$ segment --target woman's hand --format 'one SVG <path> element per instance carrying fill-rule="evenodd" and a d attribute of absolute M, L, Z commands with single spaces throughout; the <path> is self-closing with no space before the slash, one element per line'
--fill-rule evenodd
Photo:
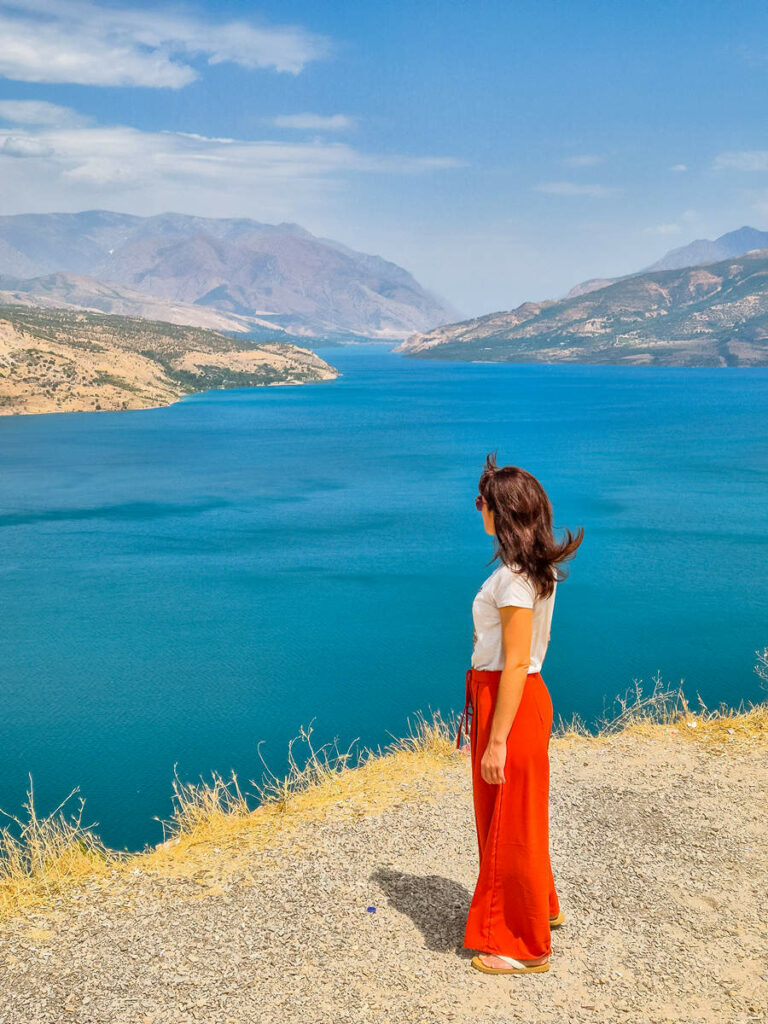
<path fill-rule="evenodd" d="M 491 739 L 487 745 L 481 761 L 481 776 L 484 781 L 490 784 L 502 784 L 505 780 L 505 767 L 507 751 L 506 743 Z"/>

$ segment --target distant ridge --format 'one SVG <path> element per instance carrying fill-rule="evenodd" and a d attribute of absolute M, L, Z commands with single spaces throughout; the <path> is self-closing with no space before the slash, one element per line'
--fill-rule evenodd
<path fill-rule="evenodd" d="M 243 333 L 254 333 L 256 327 L 263 326 L 272 337 L 287 337 L 286 330 L 253 317 L 244 317 L 210 308 L 158 299 L 135 290 L 84 275 L 57 272 L 43 276 L 23 279 L 0 275 L 0 304 L 45 308 L 93 310 L 106 313 L 164 321 L 168 323 Z"/>
<path fill-rule="evenodd" d="M 743 255 L 751 251 L 768 248 L 768 233 L 748 226 L 729 232 L 712 241 L 705 239 L 698 239 L 685 246 L 671 250 L 661 259 L 647 267 L 641 269 L 639 273 L 661 270 L 678 269 L 690 266 L 705 264 Z"/>
<path fill-rule="evenodd" d="M 207 327 L 211 321 L 194 317 L 192 306 L 209 313 L 242 319 L 246 329 L 251 322 L 308 338 L 338 333 L 397 339 L 457 318 L 457 311 L 421 287 L 408 271 L 378 256 L 360 253 L 330 239 L 318 238 L 295 223 L 265 224 L 245 218 L 216 219 L 173 213 L 144 217 L 101 210 L 74 213 L 25 214 L 0 217 L 0 274 L 12 282 L 10 289 L 0 281 L 0 290 L 24 293 L 26 302 L 49 305 L 59 297 L 70 306 L 74 290 L 80 308 L 103 308 L 105 285 L 118 285 L 134 294 L 119 296 L 121 314 L 141 316 L 142 296 L 152 300 L 151 317 L 164 320 L 162 304 L 167 304 L 193 324 Z M 52 273 L 79 277 L 76 290 L 65 277 L 51 283 Z"/>
<path fill-rule="evenodd" d="M 574 286 L 563 298 L 567 299 L 579 296 L 613 283 L 645 273 L 661 270 L 681 269 L 687 267 L 701 265 L 729 258 L 743 255 L 754 250 L 768 248 L 768 233 L 748 226 L 724 234 L 713 241 L 706 239 L 698 239 L 686 245 L 669 251 L 658 261 L 633 273 L 613 278 L 600 278 L 590 279 Z"/>

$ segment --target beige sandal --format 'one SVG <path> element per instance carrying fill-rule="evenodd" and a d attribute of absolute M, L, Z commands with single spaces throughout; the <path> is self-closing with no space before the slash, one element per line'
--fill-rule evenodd
<path fill-rule="evenodd" d="M 514 958 L 499 954 L 492 954 L 511 965 L 507 968 L 492 968 L 484 964 L 478 956 L 473 957 L 471 962 L 474 967 L 486 973 L 518 973 L 541 972 L 549 970 L 549 961 L 536 965 L 527 965 Z M 565 916 L 562 909 L 556 917 L 549 919 L 550 928 L 558 927 L 564 923 Z"/>
<path fill-rule="evenodd" d="M 471 963 L 473 967 L 485 973 L 497 974 L 520 973 L 535 973 L 548 971 L 550 968 L 550 964 L 548 960 L 536 965 L 526 965 L 521 961 L 508 956 L 494 953 L 495 954 L 487 954 L 496 956 L 510 965 L 508 968 L 496 968 L 487 966 L 477 955 L 473 957 Z"/>
<path fill-rule="evenodd" d="M 522 962 L 514 958 L 499 954 L 493 954 L 509 964 L 510 968 L 492 968 L 484 964 L 478 956 L 473 957 L 471 962 L 473 966 L 485 973 L 522 973 L 541 972 L 549 970 L 549 961 L 536 965 L 526 965 Z M 562 909 L 556 917 L 549 919 L 550 928 L 558 927 L 564 923 L 565 916 Z"/>

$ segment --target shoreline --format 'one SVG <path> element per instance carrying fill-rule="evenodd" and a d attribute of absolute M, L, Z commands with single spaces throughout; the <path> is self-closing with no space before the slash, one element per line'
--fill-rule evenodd
<path fill-rule="evenodd" d="M 231 388 L 203 388 L 199 391 L 188 392 L 161 403 L 149 405 L 144 405 L 127 408 L 114 408 L 110 409 L 87 407 L 75 409 L 53 409 L 42 411 L 29 411 L 17 410 L 7 411 L 0 407 L 0 417 L 66 415 L 85 413 L 97 414 L 102 413 L 124 413 L 149 411 L 171 407 L 190 397 L 215 391 L 252 390 L 270 387 L 291 387 L 325 383 L 343 376 L 341 371 L 319 377 L 292 381 L 272 381 L 246 386 L 241 385 Z"/>

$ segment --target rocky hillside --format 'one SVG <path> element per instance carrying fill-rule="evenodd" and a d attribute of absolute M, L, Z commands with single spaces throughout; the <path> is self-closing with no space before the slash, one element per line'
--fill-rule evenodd
<path fill-rule="evenodd" d="M 97 280 L 93 283 L 79 282 L 78 305 L 101 308 L 87 291 L 103 292 L 104 281 L 164 303 L 263 322 L 299 335 L 316 336 L 341 332 L 395 339 L 456 318 L 456 311 L 423 289 L 406 270 L 377 256 L 356 252 L 332 240 L 319 238 L 295 224 L 268 225 L 247 219 L 214 219 L 169 213 L 146 218 L 100 210 L 69 214 L 29 214 L 0 217 L 0 274 L 13 279 L 15 289 L 38 294 L 23 281 L 60 272 Z M 125 294 L 121 312 L 142 315 L 139 298 L 135 308 L 126 305 Z"/>
<path fill-rule="evenodd" d="M 501 312 L 410 336 L 394 350 L 416 357 L 482 361 L 611 363 L 694 366 L 768 365 L 768 249 L 698 267 L 636 275 L 571 299 L 524 304 L 509 312 Z"/>
<path fill-rule="evenodd" d="M 212 331 L 147 320 L 74 311 L 33 309 L 21 306 L 0 306 L 0 414 L 137 409 L 170 404 L 185 394 L 218 388 L 301 383 L 337 377 L 337 371 L 313 352 L 281 341 L 253 344 Z"/>

